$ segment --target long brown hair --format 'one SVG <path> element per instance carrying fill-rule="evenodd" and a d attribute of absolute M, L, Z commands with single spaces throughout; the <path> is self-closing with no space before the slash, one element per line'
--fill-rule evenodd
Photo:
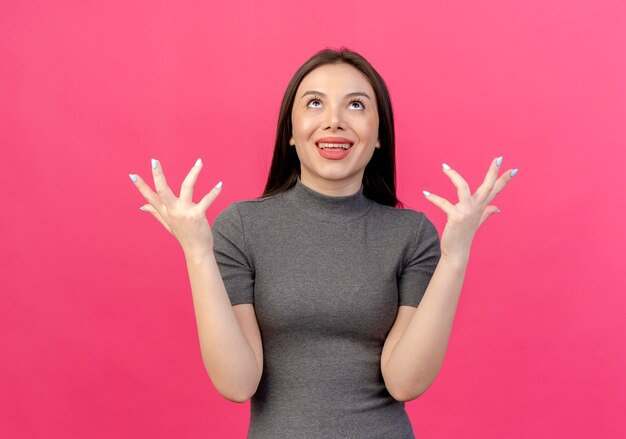
<path fill-rule="evenodd" d="M 295 185 L 300 174 L 300 162 L 295 149 L 289 145 L 292 129 L 291 114 L 296 92 L 303 78 L 313 70 L 323 65 L 345 63 L 354 67 L 366 76 L 374 89 L 378 107 L 380 148 L 375 149 L 372 157 L 365 168 L 363 178 L 363 192 L 366 197 L 384 205 L 402 207 L 402 203 L 397 199 L 395 189 L 395 139 L 394 122 L 391 102 L 387 86 L 379 74 L 362 55 L 343 47 L 338 50 L 324 49 L 315 54 L 298 69 L 288 85 L 282 101 L 278 120 L 274 153 L 266 185 L 262 197 L 266 197 L 278 194 L 289 189 Z"/>

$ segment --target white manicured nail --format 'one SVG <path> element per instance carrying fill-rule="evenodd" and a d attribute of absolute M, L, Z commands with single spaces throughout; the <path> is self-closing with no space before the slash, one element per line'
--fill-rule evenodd
<path fill-rule="evenodd" d="M 444 169 L 449 170 L 451 169 L 451 167 L 445 163 L 442 164 L 442 165 Z"/>
<path fill-rule="evenodd" d="M 220 183 L 219 181 L 215 187 L 219 189 L 221 189 L 222 185 L 222 181 L 220 181 Z"/>
<path fill-rule="evenodd" d="M 428 197 L 430 194 L 431 196 L 431 193 L 427 191 L 423 190 L 423 194 Z"/>
<path fill-rule="evenodd" d="M 198 158 L 197 161 L 196 161 L 194 166 L 200 166 L 202 165 L 202 161 L 201 158 Z"/>

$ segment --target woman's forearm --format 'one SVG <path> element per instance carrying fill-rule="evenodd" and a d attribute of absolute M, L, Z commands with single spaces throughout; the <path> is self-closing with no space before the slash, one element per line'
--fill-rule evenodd
<path fill-rule="evenodd" d="M 215 387 L 222 396 L 232 401 L 242 402 L 250 398 L 258 386 L 261 375 L 254 352 L 244 335 L 234 313 L 221 276 L 213 251 L 206 251 L 201 253 L 185 252 L 185 256 L 189 275 L 202 356 L 205 367 Z"/>
<path fill-rule="evenodd" d="M 453 258 L 442 256 L 422 299 L 404 333 L 398 341 L 392 352 L 386 365 L 386 380 L 394 380 L 390 384 L 398 392 L 402 401 L 409 401 L 415 399 L 429 387 L 435 379 L 442 365 L 447 348 L 469 257 Z"/>

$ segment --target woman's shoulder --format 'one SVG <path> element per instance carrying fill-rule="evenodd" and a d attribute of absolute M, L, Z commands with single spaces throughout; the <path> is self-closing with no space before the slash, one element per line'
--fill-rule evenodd
<path fill-rule="evenodd" d="M 233 220 L 241 220 L 243 218 L 253 217 L 265 214 L 270 214 L 278 205 L 280 194 L 267 197 L 259 197 L 251 199 L 230 202 L 225 209 L 220 212 L 216 217 L 216 221 Z"/>
<path fill-rule="evenodd" d="M 420 221 L 426 215 L 422 212 L 408 207 L 395 207 L 378 203 L 375 203 L 377 209 L 375 209 L 377 214 L 385 217 L 392 218 L 400 220 L 413 221 Z"/>
<path fill-rule="evenodd" d="M 407 207 L 394 207 L 377 203 L 376 204 L 377 209 L 373 209 L 383 222 L 390 224 L 397 228 L 404 229 L 411 229 L 427 227 L 433 229 L 434 225 L 424 212 Z"/>

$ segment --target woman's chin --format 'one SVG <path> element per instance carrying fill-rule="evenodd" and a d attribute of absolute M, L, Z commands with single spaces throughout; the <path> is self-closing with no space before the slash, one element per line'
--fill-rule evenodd
<path fill-rule="evenodd" d="M 352 181 L 352 180 L 361 182 L 362 180 L 363 173 L 356 172 L 351 172 L 347 169 L 337 169 L 340 167 L 334 166 L 330 166 L 320 169 L 316 172 L 309 175 L 308 177 L 315 180 L 319 182 L 338 183 L 346 183 Z M 305 180 L 307 177 L 305 174 Z"/>

